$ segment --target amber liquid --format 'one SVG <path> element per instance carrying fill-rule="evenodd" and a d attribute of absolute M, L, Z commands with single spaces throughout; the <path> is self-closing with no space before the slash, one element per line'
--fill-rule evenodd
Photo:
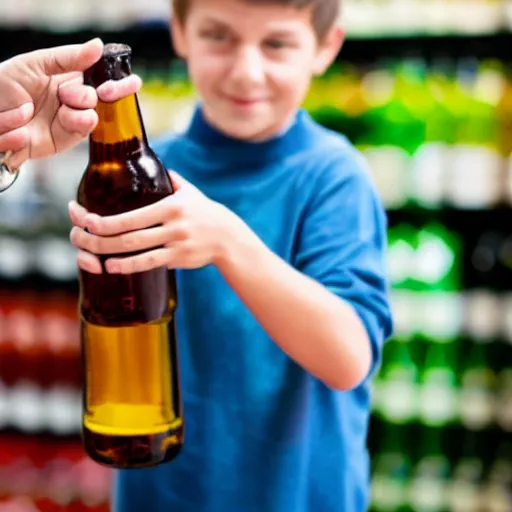
<path fill-rule="evenodd" d="M 82 356 L 84 383 L 83 439 L 86 452 L 95 461 L 115 468 L 134 468 L 152 466 L 171 460 L 180 452 L 184 438 L 184 425 L 182 413 L 175 330 L 173 318 L 176 302 L 175 275 L 164 268 L 129 275 L 91 274 L 80 270 L 80 301 Z M 115 103 L 98 105 L 100 122 L 90 139 L 90 161 L 79 187 L 78 202 L 91 212 L 103 215 L 113 215 L 145 206 L 164 198 L 173 192 L 167 172 L 146 144 L 135 96 Z"/>
<path fill-rule="evenodd" d="M 170 362 L 177 359 L 172 319 L 164 318 L 155 322 L 129 327 L 105 327 L 83 322 L 82 327 L 83 350 L 85 366 L 85 385 L 88 390 L 84 418 L 83 432 L 86 452 L 99 462 L 117 467 L 140 467 L 157 464 L 174 458 L 180 451 L 183 440 L 183 421 L 180 413 L 178 377 Z"/>

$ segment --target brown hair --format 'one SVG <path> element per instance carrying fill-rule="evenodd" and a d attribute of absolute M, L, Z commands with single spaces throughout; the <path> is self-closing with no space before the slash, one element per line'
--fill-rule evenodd
<path fill-rule="evenodd" d="M 324 38 L 337 20 L 339 15 L 341 0 L 243 0 L 248 3 L 257 4 L 274 4 L 288 6 L 300 9 L 308 7 L 312 9 L 312 24 L 319 40 Z M 185 19 L 191 0 L 172 0 L 173 10 L 178 20 L 183 23 Z"/>

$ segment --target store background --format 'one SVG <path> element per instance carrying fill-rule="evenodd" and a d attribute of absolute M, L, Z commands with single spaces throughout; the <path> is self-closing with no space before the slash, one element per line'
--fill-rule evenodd
<path fill-rule="evenodd" d="M 375 400 L 370 439 L 373 467 L 373 512 L 512 512 L 512 74 L 510 68 L 512 41 L 512 0 L 344 0 L 348 40 L 331 72 L 316 81 L 305 106 L 323 124 L 347 134 L 367 158 L 389 215 L 389 267 L 397 335 L 385 347 L 383 367 L 375 383 Z M 0 512 L 108 511 L 110 472 L 85 458 L 80 443 L 80 376 L 75 253 L 68 241 L 67 201 L 73 197 L 87 160 L 86 143 L 71 152 L 25 165 L 17 184 L 0 198 Z M 149 135 L 186 128 L 195 100 L 182 63 L 172 57 L 167 24 L 168 0 L 43 0 L 0 0 L 0 61 L 27 50 L 85 40 L 98 34 L 106 41 L 126 42 L 134 48 L 135 71 L 146 81 L 140 99 Z"/>

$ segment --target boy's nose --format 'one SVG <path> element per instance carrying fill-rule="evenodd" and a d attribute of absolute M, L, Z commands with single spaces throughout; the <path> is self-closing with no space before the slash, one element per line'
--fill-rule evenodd
<path fill-rule="evenodd" d="M 240 87 L 251 85 L 259 84 L 263 82 L 265 77 L 263 62 L 263 57 L 258 49 L 251 46 L 243 46 L 245 47 L 240 47 L 235 56 L 230 74 L 230 78 Z"/>

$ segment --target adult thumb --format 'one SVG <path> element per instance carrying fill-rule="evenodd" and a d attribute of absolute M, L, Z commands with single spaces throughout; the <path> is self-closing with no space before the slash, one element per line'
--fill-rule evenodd
<path fill-rule="evenodd" d="M 47 75 L 53 75 L 78 71 L 84 71 L 98 61 L 102 55 L 103 51 L 103 42 L 98 37 L 82 44 L 65 45 L 47 49 L 37 50 L 27 54 L 28 64 L 33 67 L 38 67 Z"/>

